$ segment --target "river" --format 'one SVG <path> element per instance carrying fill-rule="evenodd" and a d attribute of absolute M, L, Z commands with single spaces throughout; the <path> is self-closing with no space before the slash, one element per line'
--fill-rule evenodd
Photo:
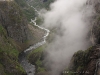
<path fill-rule="evenodd" d="M 47 31 L 46 32 L 43 37 L 43 40 L 42 40 L 34 45 L 31 46 L 25 50 L 21 53 L 19 55 L 19 61 L 22 66 L 25 70 L 27 74 L 28 75 L 34 75 L 35 73 L 35 65 L 33 65 L 30 63 L 29 62 L 27 59 L 27 55 L 33 50 L 37 48 L 46 43 L 46 39 L 48 36 L 50 32 L 49 30 L 45 28 L 38 25 L 37 24 L 36 22 L 37 18 L 36 16 L 34 20 L 32 19 L 31 18 L 31 23 L 32 23 L 40 29 Z M 39 13 L 32 5 L 31 7 L 39 14 Z M 30 6 L 30 5 L 29 4 L 29 6 Z"/>

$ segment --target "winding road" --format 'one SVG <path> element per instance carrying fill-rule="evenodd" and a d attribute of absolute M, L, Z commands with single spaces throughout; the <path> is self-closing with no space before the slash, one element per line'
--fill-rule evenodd
<path fill-rule="evenodd" d="M 37 48 L 46 43 L 46 39 L 48 36 L 50 32 L 49 30 L 36 24 L 37 16 L 33 21 L 31 18 L 31 23 L 32 23 L 39 28 L 46 31 L 46 32 L 43 37 L 43 40 L 39 42 L 34 45 L 30 46 L 29 48 L 25 50 L 21 53 L 20 53 L 19 57 L 19 61 L 22 66 L 25 70 L 27 74 L 28 75 L 34 75 L 35 73 L 35 65 L 30 64 L 26 57 L 27 57 L 28 54 L 33 50 Z M 34 8 L 34 9 L 39 15 L 39 12 L 32 6 L 30 7 Z M 29 6 L 30 6 L 30 5 L 29 4 Z"/>

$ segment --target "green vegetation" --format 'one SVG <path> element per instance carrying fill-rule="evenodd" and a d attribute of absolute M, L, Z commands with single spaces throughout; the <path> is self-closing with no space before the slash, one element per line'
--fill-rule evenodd
<path fill-rule="evenodd" d="M 33 1 L 29 0 L 31 1 L 21 0 L 15 0 L 15 1 L 22 9 L 24 14 L 29 22 L 30 22 L 30 20 L 35 18 L 37 15 L 36 13 L 38 12 L 34 12 L 36 11 L 31 7 L 27 5 L 29 4 L 33 6 L 37 9 L 41 10 L 42 8 L 46 8 L 48 11 L 50 3 L 51 3 L 55 0 L 47 0 L 46 2 L 42 2 L 39 0 L 31 0 Z M 39 18 L 37 20 L 37 24 L 40 25 L 41 25 L 42 20 Z"/>
<path fill-rule="evenodd" d="M 15 9 L 10 9 L 9 12 L 9 17 L 12 21 L 13 23 L 17 23 L 17 24 L 21 23 L 23 18 L 23 14 L 21 10 L 18 5 L 14 2 L 10 4 L 12 8 L 17 8 Z M 18 12 L 19 10 L 19 14 Z"/>
<path fill-rule="evenodd" d="M 20 52 L 20 50 L 15 49 L 19 46 L 13 38 L 11 38 L 7 36 L 11 34 L 8 34 L 7 29 L 5 30 L 6 29 L 1 26 L 3 25 L 0 25 L 0 73 L 2 73 L 2 75 L 22 75 L 26 74 L 22 67 L 21 66 L 18 62 L 18 56 Z M 8 19 L 7 17 L 7 23 L 5 20 L 5 24 L 3 26 L 5 25 L 6 28 L 6 25 L 9 25 L 9 28 L 14 28 L 12 27 L 19 29 L 13 32 L 15 33 L 13 33 L 11 30 L 12 34 L 16 33 L 16 35 L 20 36 L 19 35 L 21 26 L 27 24 L 27 22 L 26 21 L 28 20 L 29 23 L 30 21 L 30 20 L 35 18 L 36 14 L 33 8 L 29 6 L 28 5 L 26 1 L 27 0 L 16 0 L 13 2 L 8 2 L 10 3 L 5 2 L 5 4 L 1 3 L 0 6 L 1 10 L 3 11 L 2 15 L 4 18 L 5 19 L 7 15 Z M 42 73 L 46 71 L 46 70 L 43 66 L 43 54 L 45 46 L 42 46 L 38 48 L 28 55 L 28 58 L 31 63 L 36 65 L 37 72 L 38 72 Z M 48 4 L 50 4 L 49 2 L 51 2 L 50 0 L 49 1 L 48 3 L 45 3 L 41 5 L 41 0 L 40 2 L 39 0 L 40 4 L 37 5 L 40 5 L 41 9 L 43 7 L 47 7 L 48 10 L 49 6 Z M 37 18 L 37 23 L 40 25 L 42 21 L 41 18 Z M 25 41 L 24 39 L 23 43 L 26 42 L 28 42 L 28 40 Z M 26 16 L 27 19 L 27 20 L 26 19 L 22 16 Z M 43 32 L 41 35 L 42 37 Z M 38 29 L 37 32 L 39 32 Z M 7 13 L 9 14 L 6 14 Z"/>
<path fill-rule="evenodd" d="M 55 1 L 53 0 L 48 0 L 45 2 L 38 0 L 31 0 L 33 1 L 29 1 L 28 3 L 33 6 L 39 10 L 43 8 L 47 9 L 48 11 L 50 4 L 51 3 Z"/>
<path fill-rule="evenodd" d="M 32 7 L 28 7 L 28 8 L 23 10 L 24 14 L 25 14 L 28 21 L 30 22 L 32 18 L 33 19 L 34 19 L 36 15 L 35 16 L 35 12 L 33 8 Z"/>
<path fill-rule="evenodd" d="M 21 50 L 25 50 L 21 48 L 21 47 L 25 48 L 28 41 L 27 39 L 23 40 L 25 37 L 26 39 L 26 34 L 24 37 L 22 37 L 24 33 L 27 34 L 26 33 L 28 34 L 28 30 L 27 26 L 28 25 L 27 21 L 24 16 L 26 16 L 26 17 L 30 23 L 30 19 L 34 19 L 35 15 L 36 17 L 34 9 L 32 7 L 28 6 L 25 0 L 15 0 L 13 3 L 13 1 L 8 3 L 8 2 L 4 1 L 6 2 L 0 2 L 0 8 L 1 12 L 0 13 L 2 17 L 0 17 L 0 23 L 1 21 L 0 26 L 0 73 L 3 75 L 26 75 L 25 71 L 23 69 L 19 63 L 18 62 L 18 56 L 21 51 Z M 36 62 L 34 62 L 37 66 L 37 71 L 42 72 L 46 70 L 43 67 L 42 58 L 41 56 L 43 52 L 43 48 L 44 48 L 43 46 L 38 48 L 32 53 L 36 56 L 34 58 Z M 22 44 L 18 41 L 14 41 L 17 39 L 20 40 L 24 44 Z M 40 30 L 38 32 L 38 28 L 37 31 L 38 33 Z M 43 34 L 42 32 L 41 36 Z M 3 23 L 2 21 L 3 19 Z M 31 26 L 30 28 L 32 28 Z M 25 27 L 26 29 L 24 29 Z M 26 30 L 27 30 L 26 32 L 25 30 Z M 22 31 L 22 35 L 21 33 Z M 4 25 L 1 25 L 2 24 Z M 16 38 L 17 37 L 19 38 Z M 30 55 L 31 57 L 31 54 Z"/>
<path fill-rule="evenodd" d="M 14 0 L 20 5 L 18 6 L 24 7 L 28 6 L 26 2 L 26 0 Z"/>
<path fill-rule="evenodd" d="M 25 1 L 27 0 L 15 0 L 17 4 L 21 7 L 24 14 L 29 22 L 32 20 L 30 19 L 34 19 L 36 15 L 34 9 L 32 7 L 28 6 L 27 2 Z"/>
<path fill-rule="evenodd" d="M 37 15 L 34 9 L 28 5 L 28 3 L 38 9 L 39 8 L 40 9 L 44 8 L 49 9 L 49 6 L 51 2 L 52 4 L 53 0 L 48 0 L 48 1 L 43 3 L 39 0 L 28 1 L 24 0 L 15 0 L 16 3 L 22 8 L 23 12 L 26 17 L 29 23 L 31 19 L 34 19 Z M 40 25 L 42 21 L 39 17 L 37 20 L 37 24 Z"/>
<path fill-rule="evenodd" d="M 4 68 L 2 64 L 0 64 L 0 75 L 6 75 L 5 71 L 4 73 Z"/>
<path fill-rule="evenodd" d="M 33 64 L 36 65 L 37 71 L 38 72 L 45 72 L 45 69 L 43 65 L 43 52 L 46 46 L 44 45 L 32 51 L 28 56 L 29 61 Z"/>
<path fill-rule="evenodd" d="M 7 35 L 6 31 L 2 26 L 1 24 L 0 27 L 0 75 L 18 75 L 25 74 L 25 72 L 18 62 L 18 58 L 19 52 L 13 45 L 9 39 L 9 37 Z"/>
<path fill-rule="evenodd" d="M 1 35 L 5 35 L 6 37 L 7 34 L 5 30 L 1 24 L 0 25 L 0 33 Z"/>
<path fill-rule="evenodd" d="M 43 24 L 43 18 L 39 17 L 38 16 L 36 21 L 37 25 L 39 25 Z"/>
<path fill-rule="evenodd" d="M 69 71 L 78 72 L 83 72 L 85 67 L 86 67 L 89 62 L 91 61 L 90 56 L 93 51 L 93 47 L 90 47 L 90 48 L 84 51 L 82 50 L 80 50 L 74 54 L 71 60 L 70 67 Z M 76 75 L 78 74 L 73 74 Z M 72 75 L 72 74 L 71 73 L 71 75 Z"/>

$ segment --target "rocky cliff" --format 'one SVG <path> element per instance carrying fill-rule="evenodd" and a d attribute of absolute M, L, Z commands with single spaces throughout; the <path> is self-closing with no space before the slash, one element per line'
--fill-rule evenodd
<path fill-rule="evenodd" d="M 25 40 L 26 42 L 29 38 L 28 39 L 29 34 L 28 23 L 23 14 L 22 11 L 18 5 L 13 1 L 0 1 L 0 75 L 26 75 L 25 71 L 24 70 L 18 62 L 18 56 L 22 49 L 20 45 L 21 44 L 25 43 Z"/>
<path fill-rule="evenodd" d="M 15 1 L 21 8 L 22 10 L 23 8 L 22 12 L 23 10 L 23 15 L 24 13 L 26 17 L 29 22 L 30 22 L 30 20 L 35 18 L 37 13 L 35 11 L 32 7 L 30 7 L 26 0 L 15 0 Z"/>
<path fill-rule="evenodd" d="M 11 40 L 10 41 L 8 34 L 7 36 L 7 32 L 5 28 L 0 24 L 0 75 L 26 75 L 26 74 L 24 70 L 18 62 L 18 58 L 19 52 L 13 44 Z"/>
<path fill-rule="evenodd" d="M 28 40 L 28 26 L 26 25 L 28 25 L 27 21 L 24 16 L 22 12 L 21 11 L 21 10 L 18 5 L 14 2 L 13 1 L 9 2 L 4 1 L 0 2 L 0 23 L 7 31 L 8 36 L 15 40 L 16 41 L 23 43 L 24 42 Z"/>
<path fill-rule="evenodd" d="M 94 15 L 91 19 L 91 39 L 93 40 L 91 40 L 93 44 L 93 46 L 88 49 L 84 51 L 79 51 L 74 54 L 71 61 L 68 72 L 71 72 L 67 75 L 91 75 L 97 74 L 95 75 L 100 75 L 100 70 L 97 71 L 97 69 L 100 69 L 97 62 L 99 61 L 100 57 L 100 0 L 89 0 L 89 4 L 93 5 L 94 11 Z M 66 75 L 68 74 L 64 74 Z"/>
<path fill-rule="evenodd" d="M 41 39 L 44 34 L 44 32 L 36 27 L 29 23 L 30 22 L 26 20 L 31 18 L 32 17 L 27 18 L 28 15 L 26 14 L 25 13 L 21 6 L 22 5 L 20 5 L 14 1 L 0 1 L 0 75 L 26 75 L 26 74 L 24 70 L 21 65 L 20 65 L 18 61 L 18 57 L 19 53 L 31 45 L 32 45 L 41 40 Z M 30 13 L 33 11 L 29 10 L 31 11 Z"/>
<path fill-rule="evenodd" d="M 76 52 L 73 56 L 71 60 L 70 67 L 69 71 L 71 75 L 94 75 L 96 69 L 96 65 L 98 61 L 98 60 L 100 57 L 100 45 L 96 45 L 96 46 L 91 47 L 88 49 L 84 51 L 81 50 L 81 51 Z"/>
<path fill-rule="evenodd" d="M 95 2 L 94 0 L 92 2 L 94 3 L 91 3 L 95 5 L 94 6 L 95 14 L 92 20 L 92 25 L 91 23 L 92 27 L 91 33 L 92 35 L 91 36 L 93 37 L 93 41 L 95 41 L 92 43 L 96 44 L 100 44 L 100 21 L 99 23 L 100 19 L 100 0 L 96 0 Z"/>

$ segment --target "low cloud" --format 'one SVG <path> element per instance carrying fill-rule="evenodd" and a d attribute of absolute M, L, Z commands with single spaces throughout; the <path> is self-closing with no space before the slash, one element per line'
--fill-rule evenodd
<path fill-rule="evenodd" d="M 49 67 L 50 72 L 51 70 L 51 75 L 59 75 L 61 71 L 65 69 L 68 65 L 72 56 L 76 51 L 80 50 L 84 50 L 88 48 L 91 44 L 90 39 L 89 41 L 90 24 L 90 19 L 89 21 L 90 17 L 94 14 L 92 14 L 93 10 L 91 5 L 86 5 L 87 1 L 88 0 L 56 0 L 55 2 L 50 5 L 50 9 L 49 11 L 45 11 L 45 14 L 42 14 L 43 18 L 44 16 L 44 21 L 43 25 L 47 28 L 51 29 L 54 28 L 56 29 L 56 32 L 54 41 L 51 42 L 46 49 L 46 54 L 47 52 L 44 62 L 45 62 L 45 66 L 48 67 Z"/>

